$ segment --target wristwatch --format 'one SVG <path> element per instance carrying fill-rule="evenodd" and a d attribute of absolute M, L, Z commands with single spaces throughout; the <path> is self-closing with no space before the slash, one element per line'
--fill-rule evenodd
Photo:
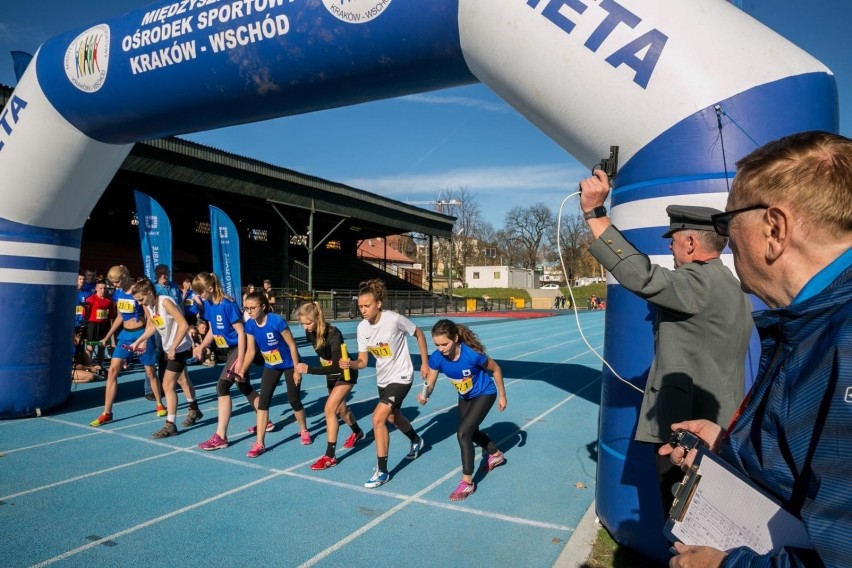
<path fill-rule="evenodd" d="M 603 217 L 607 215 L 607 209 L 603 206 L 598 206 L 587 212 L 584 212 L 583 216 L 586 220 L 594 218 L 598 218 Z"/>

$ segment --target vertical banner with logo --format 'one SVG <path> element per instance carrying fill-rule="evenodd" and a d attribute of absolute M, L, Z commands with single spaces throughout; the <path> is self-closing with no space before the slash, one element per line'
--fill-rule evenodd
<path fill-rule="evenodd" d="M 224 293 L 232 298 L 241 306 L 242 295 L 241 293 L 239 239 L 235 225 L 223 211 L 211 205 L 209 206 L 210 214 L 211 235 L 213 259 L 213 272 L 219 277 Z"/>
<path fill-rule="evenodd" d="M 151 197 L 138 191 L 134 191 L 137 218 L 144 272 L 145 276 L 155 282 L 154 270 L 157 265 L 163 264 L 169 267 L 170 273 L 172 264 L 172 234 L 170 222 L 164 209 Z"/>

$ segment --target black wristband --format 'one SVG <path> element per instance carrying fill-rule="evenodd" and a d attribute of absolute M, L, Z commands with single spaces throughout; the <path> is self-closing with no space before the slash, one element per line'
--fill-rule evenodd
<path fill-rule="evenodd" d="M 598 218 L 603 217 L 607 215 L 607 209 L 603 206 L 598 206 L 589 211 L 584 213 L 583 215 L 586 220 L 594 218 Z"/>

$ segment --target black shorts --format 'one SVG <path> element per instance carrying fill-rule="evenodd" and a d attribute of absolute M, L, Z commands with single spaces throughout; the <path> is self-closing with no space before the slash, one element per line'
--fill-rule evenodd
<path fill-rule="evenodd" d="M 379 387 L 378 390 L 380 402 L 390 405 L 392 409 L 401 409 L 402 402 L 410 390 L 413 383 L 391 383 L 385 387 Z"/>
<path fill-rule="evenodd" d="M 351 379 L 347 381 L 343 378 L 343 373 L 339 374 L 330 375 L 326 376 L 327 384 L 327 388 L 330 393 L 338 384 L 343 385 L 354 386 L 357 382 L 357 373 L 351 373 Z"/>
<path fill-rule="evenodd" d="M 185 369 L 187 360 L 193 352 L 189 349 L 175 354 L 175 359 L 166 359 L 166 370 L 180 374 Z"/>

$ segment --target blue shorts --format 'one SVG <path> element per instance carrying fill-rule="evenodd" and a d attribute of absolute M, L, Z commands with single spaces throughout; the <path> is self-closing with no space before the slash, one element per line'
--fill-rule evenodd
<path fill-rule="evenodd" d="M 116 346 L 112 358 L 127 359 L 135 355 L 122 346 L 128 346 L 138 339 L 145 331 L 145 326 L 131 331 L 123 329 L 118 335 L 116 339 Z M 159 358 L 153 335 L 147 339 L 144 352 L 140 353 L 135 353 L 139 358 L 141 363 L 146 366 L 156 366 Z"/>

